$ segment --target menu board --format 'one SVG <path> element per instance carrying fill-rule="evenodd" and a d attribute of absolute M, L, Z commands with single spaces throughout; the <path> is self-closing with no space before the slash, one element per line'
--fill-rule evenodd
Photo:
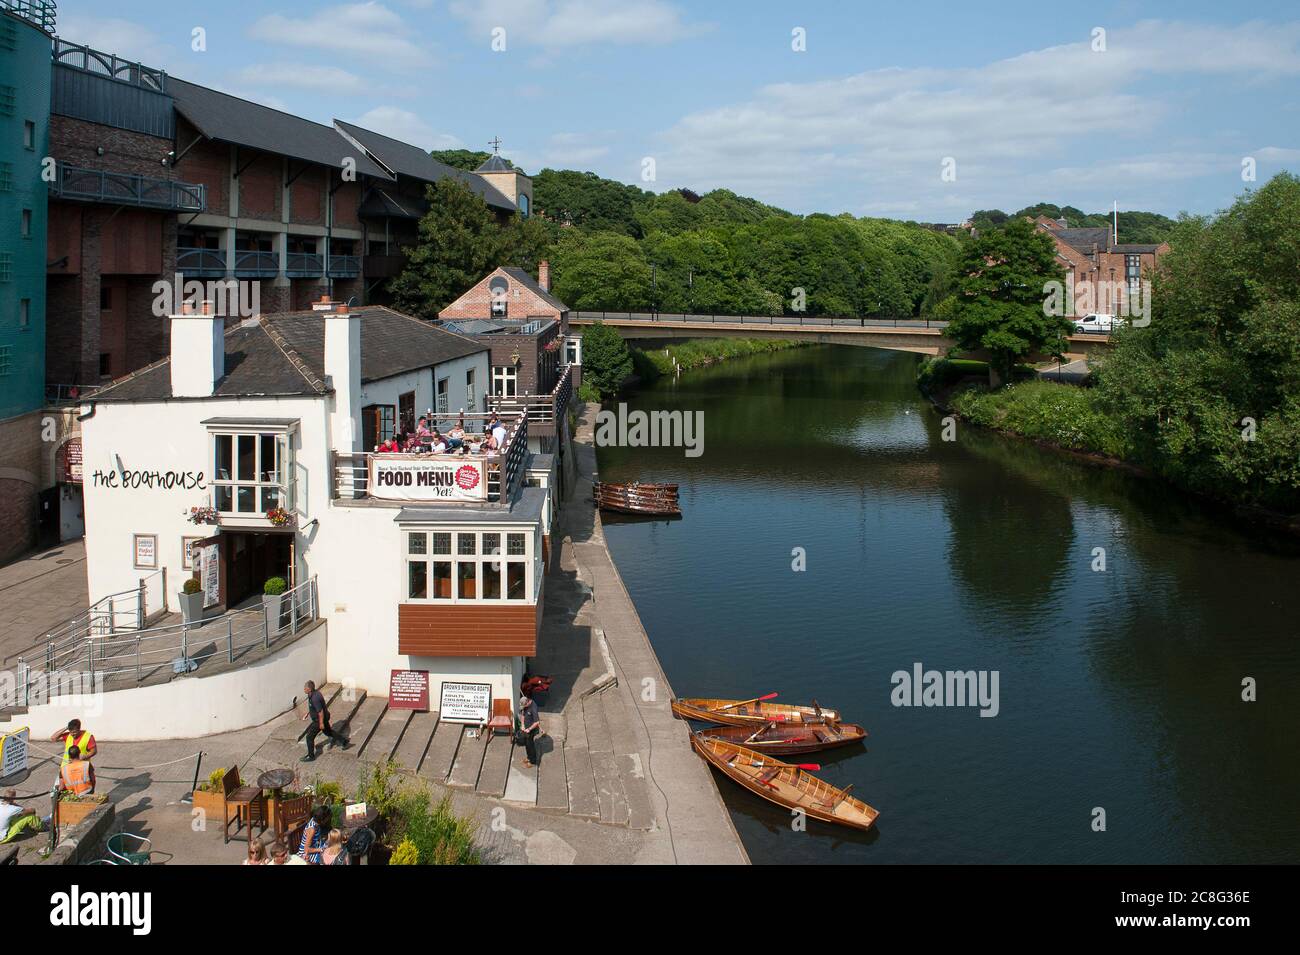
<path fill-rule="evenodd" d="M 479 724 L 486 723 L 490 717 L 492 693 L 490 684 L 442 682 L 440 712 L 440 721 Z"/>
<path fill-rule="evenodd" d="M 28 744 L 30 732 L 29 727 L 23 727 L 15 732 L 7 734 L 0 735 L 0 780 L 25 771 L 28 767 Z"/>
<path fill-rule="evenodd" d="M 429 711 L 429 675 L 427 670 L 406 670 L 392 669 L 390 676 L 389 709 L 425 711 Z"/>
<path fill-rule="evenodd" d="M 484 460 L 452 455 L 375 454 L 371 456 L 368 492 L 370 497 L 390 500 L 428 502 L 448 500 L 463 501 L 481 501 L 487 498 L 486 464 Z"/>
<path fill-rule="evenodd" d="M 222 588 L 222 570 L 221 551 L 219 537 L 211 537 L 191 543 L 191 551 L 197 567 L 204 597 L 203 608 L 208 609 L 221 603 L 223 599 Z"/>
<path fill-rule="evenodd" d="M 134 534 L 134 568 L 139 569 L 157 569 L 157 536 L 149 534 Z"/>

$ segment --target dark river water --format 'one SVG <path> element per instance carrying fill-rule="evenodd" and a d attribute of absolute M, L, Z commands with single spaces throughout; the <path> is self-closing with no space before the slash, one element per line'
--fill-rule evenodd
<path fill-rule="evenodd" d="M 1300 547 L 1239 527 L 1151 481 L 1081 464 L 1024 443 L 959 425 L 955 442 L 942 441 L 943 423 L 914 387 L 916 357 L 863 348 L 818 346 L 730 362 L 643 388 L 626 399 L 631 409 L 704 410 L 705 453 L 692 459 L 679 448 L 601 448 L 601 479 L 680 482 L 684 518 L 673 522 L 606 522 L 607 541 L 665 670 L 678 695 L 749 698 L 776 691 L 783 702 L 820 701 L 870 731 L 866 746 L 790 759 L 822 762 L 822 776 L 881 811 L 875 831 L 865 834 L 813 822 L 794 832 L 790 813 L 716 777 L 742 839 L 754 862 L 1091 862 L 1158 863 L 1300 862 Z M 923 669 L 998 672 L 998 714 L 982 718 L 977 707 L 893 706 L 891 674 Z M 1257 702 L 1242 701 L 1245 678 L 1256 680 Z M 794 548 L 804 549 L 806 570 L 793 570 Z M 1097 548 L 1104 548 L 1105 570 L 1094 570 Z"/>

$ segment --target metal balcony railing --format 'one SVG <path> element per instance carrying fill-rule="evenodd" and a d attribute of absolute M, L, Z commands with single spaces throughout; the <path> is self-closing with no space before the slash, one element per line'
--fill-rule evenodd
<path fill-rule="evenodd" d="M 276 252 L 256 251 L 235 251 L 235 276 L 242 278 L 273 277 L 279 274 L 279 256 Z"/>
<path fill-rule="evenodd" d="M 353 278 L 360 274 L 361 257 L 356 255 L 339 254 L 329 256 L 328 275 L 332 278 Z"/>
<path fill-rule="evenodd" d="M 531 423 L 540 424 L 552 423 L 562 418 L 572 393 L 572 366 L 566 364 L 554 390 L 549 394 L 514 396 L 498 396 L 492 395 L 488 396 L 489 408 L 501 414 L 524 414 Z"/>
<path fill-rule="evenodd" d="M 166 93 L 166 71 L 143 66 L 141 63 L 125 60 L 115 55 L 98 51 L 84 45 L 74 44 L 57 37 L 53 39 L 52 52 L 53 60 L 57 63 L 161 93 Z M 54 31 L 54 3 L 37 0 L 4 0 L 4 5 L 11 8 L 18 5 L 49 8 L 49 24 L 46 28 L 49 33 Z"/>
<path fill-rule="evenodd" d="M 177 271 L 187 276 L 210 277 L 224 277 L 226 273 L 226 250 L 220 249 L 177 247 Z"/>
<path fill-rule="evenodd" d="M 323 256 L 318 253 L 287 252 L 285 275 L 292 278 L 317 277 L 323 275 Z"/>
<path fill-rule="evenodd" d="M 57 10 L 57 6 L 54 0 L 0 0 L 0 8 L 7 10 L 33 23 L 48 33 L 53 33 L 55 29 Z"/>
<path fill-rule="evenodd" d="M 72 166 L 59 162 L 55 169 L 55 178 L 50 184 L 50 196 L 71 200 L 100 202 L 185 212 L 203 212 L 206 208 L 206 186 L 152 177 L 119 173 Z"/>

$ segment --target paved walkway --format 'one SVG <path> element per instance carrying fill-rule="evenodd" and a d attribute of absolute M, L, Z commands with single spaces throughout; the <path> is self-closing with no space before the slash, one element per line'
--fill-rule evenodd
<path fill-rule="evenodd" d="M 89 604 L 84 542 L 79 539 L 57 547 L 33 553 L 0 568 L 0 667 L 9 668 L 14 663 L 10 659 L 39 641 L 50 628 L 86 610 Z"/>

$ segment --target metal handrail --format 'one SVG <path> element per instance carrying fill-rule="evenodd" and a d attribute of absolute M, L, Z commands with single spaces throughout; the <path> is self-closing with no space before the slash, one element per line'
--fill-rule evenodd
<path fill-rule="evenodd" d="M 346 277 L 358 275 L 361 269 L 361 256 L 349 254 L 333 254 L 328 257 L 328 275 L 332 277 Z"/>
<path fill-rule="evenodd" d="M 59 161 L 55 169 L 55 177 L 49 187 L 51 195 L 64 199 L 93 201 L 188 212 L 202 212 L 206 210 L 206 186 L 162 178 L 77 167 Z"/>
<path fill-rule="evenodd" d="M 550 423 L 562 417 L 572 391 L 572 365 L 566 364 L 558 382 L 550 393 L 534 395 L 510 396 L 488 395 L 489 406 L 499 413 L 524 413 L 530 421 L 537 423 Z"/>
<path fill-rule="evenodd" d="M 609 321 L 668 322 L 684 324 L 718 324 L 789 325 L 823 327 L 883 327 L 940 329 L 947 326 L 947 321 L 924 318 L 900 317 L 883 318 L 794 315 L 765 316 L 694 313 L 667 313 L 657 311 L 642 312 L 576 311 L 570 313 L 570 321 Z"/>
<path fill-rule="evenodd" d="M 222 249 L 177 247 L 177 270 L 183 274 L 212 273 L 224 276 L 226 271 L 226 250 Z"/>
<path fill-rule="evenodd" d="M 52 34 L 55 29 L 57 13 L 57 6 L 54 0 L 0 0 L 0 6 L 33 23 L 46 32 Z"/>
<path fill-rule="evenodd" d="M 264 607 L 230 611 L 204 620 L 145 629 L 119 635 L 90 635 L 80 640 L 48 645 L 43 667 L 32 667 L 23 656 L 18 656 L 17 704 L 29 706 L 33 683 L 57 687 L 79 674 L 93 685 L 121 675 L 134 673 L 136 683 L 143 681 L 145 669 L 180 659 L 197 663 L 223 652 L 233 664 L 236 652 L 261 647 L 268 650 L 276 640 L 320 619 L 317 579 L 313 576 L 281 596 L 281 614 L 272 628 Z M 196 640 L 213 644 L 213 649 L 190 652 Z"/>
<path fill-rule="evenodd" d="M 159 92 L 166 92 L 166 71 L 144 66 L 138 62 L 123 59 L 115 55 L 101 52 L 84 45 L 74 43 L 55 37 L 52 46 L 53 62 Z M 54 32 L 54 2 L 35 0 L 5 0 L 6 5 L 48 6 L 50 10 L 47 31 Z"/>
<path fill-rule="evenodd" d="M 277 274 L 280 268 L 278 253 L 265 251 L 236 251 L 234 268 L 236 275 L 243 273 L 253 275 L 270 275 Z"/>
<path fill-rule="evenodd" d="M 324 258 L 321 253 L 288 252 L 287 254 L 285 271 L 287 275 L 303 277 L 319 276 L 323 274 L 324 266 Z"/>

